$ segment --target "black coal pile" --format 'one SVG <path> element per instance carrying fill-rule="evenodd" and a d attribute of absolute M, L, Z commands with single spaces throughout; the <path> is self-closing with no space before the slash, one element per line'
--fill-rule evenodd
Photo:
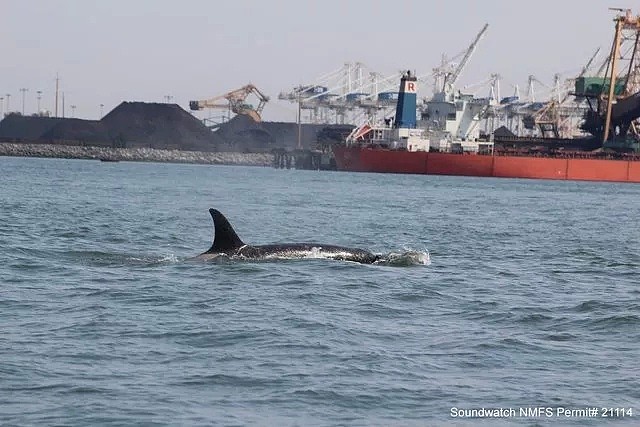
<path fill-rule="evenodd" d="M 239 115 L 220 126 L 215 133 L 222 142 L 221 150 L 228 150 L 250 152 L 266 152 L 276 149 L 284 149 L 293 150 L 298 147 L 298 124 L 289 122 L 255 122 L 249 116 Z M 305 124 L 300 127 L 300 143 L 303 149 L 313 149 L 322 139 L 334 137 L 337 141 L 341 139 L 349 133 L 353 126 L 347 125 Z"/>
<path fill-rule="evenodd" d="M 218 127 L 214 134 L 222 141 L 221 150 L 226 151 L 249 152 L 268 152 L 275 148 L 276 141 L 273 136 L 262 123 L 256 122 L 248 116 L 242 115 L 238 115 Z"/>
<path fill-rule="evenodd" d="M 223 151 L 227 152 L 270 153 L 275 149 L 295 150 L 298 146 L 298 139 L 303 149 L 313 149 L 327 137 L 341 140 L 353 126 L 316 124 L 303 124 L 300 128 L 300 138 L 297 124 L 284 122 L 255 122 L 249 116 L 239 115 L 221 125 L 214 132 L 198 119 L 176 104 L 133 102 L 123 102 L 99 121 L 64 118 L 56 118 L 10 114 L 0 121 L 0 142 L 39 143 L 120 148 L 144 148 L 212 152 Z"/>
<path fill-rule="evenodd" d="M 176 104 L 132 102 L 123 102 L 101 120 L 109 131 L 112 140 L 120 147 L 135 148 L 143 147 L 161 149 L 178 149 L 192 151 L 217 151 L 218 139 L 202 122 Z"/>
<path fill-rule="evenodd" d="M 38 139 L 52 142 L 65 143 L 65 141 L 75 141 L 83 145 L 102 146 L 113 146 L 113 141 L 106 126 L 101 121 L 96 121 L 77 119 L 62 119 L 53 127 L 41 135 Z"/>
<path fill-rule="evenodd" d="M 0 140 L 15 142 L 59 143 L 73 145 L 82 145 L 105 146 L 119 148 L 138 148 L 177 149 L 191 151 L 218 151 L 219 138 L 199 120 L 175 104 L 132 102 L 123 102 L 100 121 L 32 116 L 22 116 L 18 114 L 10 114 L 0 122 Z"/>
<path fill-rule="evenodd" d="M 41 138 L 42 135 L 49 131 L 57 125 L 66 119 L 35 116 L 25 116 L 15 113 L 9 113 L 0 123 L 0 138 L 11 141 L 35 141 Z"/>

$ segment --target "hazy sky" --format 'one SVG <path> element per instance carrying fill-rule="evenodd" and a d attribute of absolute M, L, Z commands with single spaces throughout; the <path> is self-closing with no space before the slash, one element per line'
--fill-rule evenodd
<path fill-rule="evenodd" d="M 252 82 L 273 98 L 262 114 L 266 120 L 295 120 L 295 106 L 277 99 L 278 93 L 302 83 L 314 83 L 317 78 L 340 67 L 346 62 L 361 62 L 371 69 L 387 75 L 408 68 L 427 75 L 439 63 L 442 55 L 455 56 L 466 48 L 486 22 L 490 27 L 460 79 L 460 87 L 486 80 L 492 72 L 503 76 L 502 96 L 510 95 L 513 90 L 510 84 L 519 84 L 523 93 L 530 73 L 547 84 L 552 83 L 554 73 L 577 74 L 598 46 L 607 53 L 612 42 L 614 13 L 608 7 L 632 8 L 638 1 L 562 0 L 460 0 L 456 1 L 300 0 L 65 0 L 0 0 L 0 37 L 3 53 L 0 69 L 0 96 L 10 93 L 10 110 L 22 110 L 22 88 L 29 88 L 25 95 L 25 111 L 28 115 L 36 110 L 37 90 L 43 91 L 41 108 L 53 110 L 56 72 L 60 77 L 60 89 L 65 93 L 66 115 L 71 116 L 71 105 L 76 105 L 75 117 L 97 119 L 103 103 L 105 114 L 124 100 L 164 102 L 166 95 L 188 110 L 188 100 L 210 98 Z"/>

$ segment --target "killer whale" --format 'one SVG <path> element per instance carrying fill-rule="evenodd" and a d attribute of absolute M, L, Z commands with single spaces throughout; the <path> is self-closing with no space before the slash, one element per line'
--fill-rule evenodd
<path fill-rule="evenodd" d="M 262 245 L 253 246 L 245 244 L 239 237 L 225 216 L 217 209 L 209 209 L 214 225 L 214 240 L 210 249 L 196 257 L 202 260 L 212 259 L 222 255 L 232 257 L 251 259 L 290 258 L 320 257 L 346 261 L 352 261 L 370 265 L 381 258 L 377 255 L 362 249 L 314 243 L 289 243 Z"/>

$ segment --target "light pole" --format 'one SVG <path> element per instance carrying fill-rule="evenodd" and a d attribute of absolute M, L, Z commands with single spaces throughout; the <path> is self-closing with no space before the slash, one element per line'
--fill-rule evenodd
<path fill-rule="evenodd" d="M 28 88 L 22 88 L 21 87 L 20 92 L 22 92 L 22 115 L 26 114 L 25 113 L 25 95 L 28 90 Z"/>
<path fill-rule="evenodd" d="M 103 117 L 103 110 L 104 104 L 100 103 L 102 104 L 99 104 L 100 108 L 100 119 L 104 118 Z"/>
<path fill-rule="evenodd" d="M 301 91 L 299 91 L 298 94 L 298 109 L 297 120 L 298 124 L 297 135 L 297 147 L 298 149 L 302 149 L 301 139 L 302 127 L 302 121 L 301 114 L 302 108 L 301 95 Z"/>
<path fill-rule="evenodd" d="M 72 105 L 70 106 L 72 110 L 72 118 L 76 117 L 75 116 L 75 113 L 76 105 Z"/>
<path fill-rule="evenodd" d="M 41 104 L 42 92 L 43 91 L 39 90 L 37 92 L 37 106 L 38 110 L 37 113 L 40 114 L 40 108 Z"/>

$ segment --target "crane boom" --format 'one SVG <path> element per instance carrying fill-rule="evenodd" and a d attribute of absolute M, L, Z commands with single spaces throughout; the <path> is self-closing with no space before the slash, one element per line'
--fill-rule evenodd
<path fill-rule="evenodd" d="M 465 53 L 465 54 L 461 61 L 454 71 L 450 74 L 445 77 L 445 90 L 451 90 L 455 85 L 462 72 L 473 54 L 479 42 L 488 29 L 489 24 L 487 22 L 480 31 Z"/>
<path fill-rule="evenodd" d="M 227 108 L 236 114 L 247 115 L 257 122 L 261 122 L 261 113 L 266 103 L 269 101 L 269 97 L 264 94 L 254 85 L 250 83 L 240 88 L 233 90 L 227 93 L 210 99 L 195 101 L 189 101 L 190 110 L 201 110 L 205 108 Z M 245 102 L 247 98 L 251 94 L 255 95 L 259 101 L 258 107 L 254 108 Z M 228 103 L 223 103 L 225 99 Z"/>
<path fill-rule="evenodd" d="M 601 49 L 602 48 L 598 47 L 595 52 L 589 60 L 582 69 L 578 77 L 583 77 L 587 72 L 597 57 Z"/>

